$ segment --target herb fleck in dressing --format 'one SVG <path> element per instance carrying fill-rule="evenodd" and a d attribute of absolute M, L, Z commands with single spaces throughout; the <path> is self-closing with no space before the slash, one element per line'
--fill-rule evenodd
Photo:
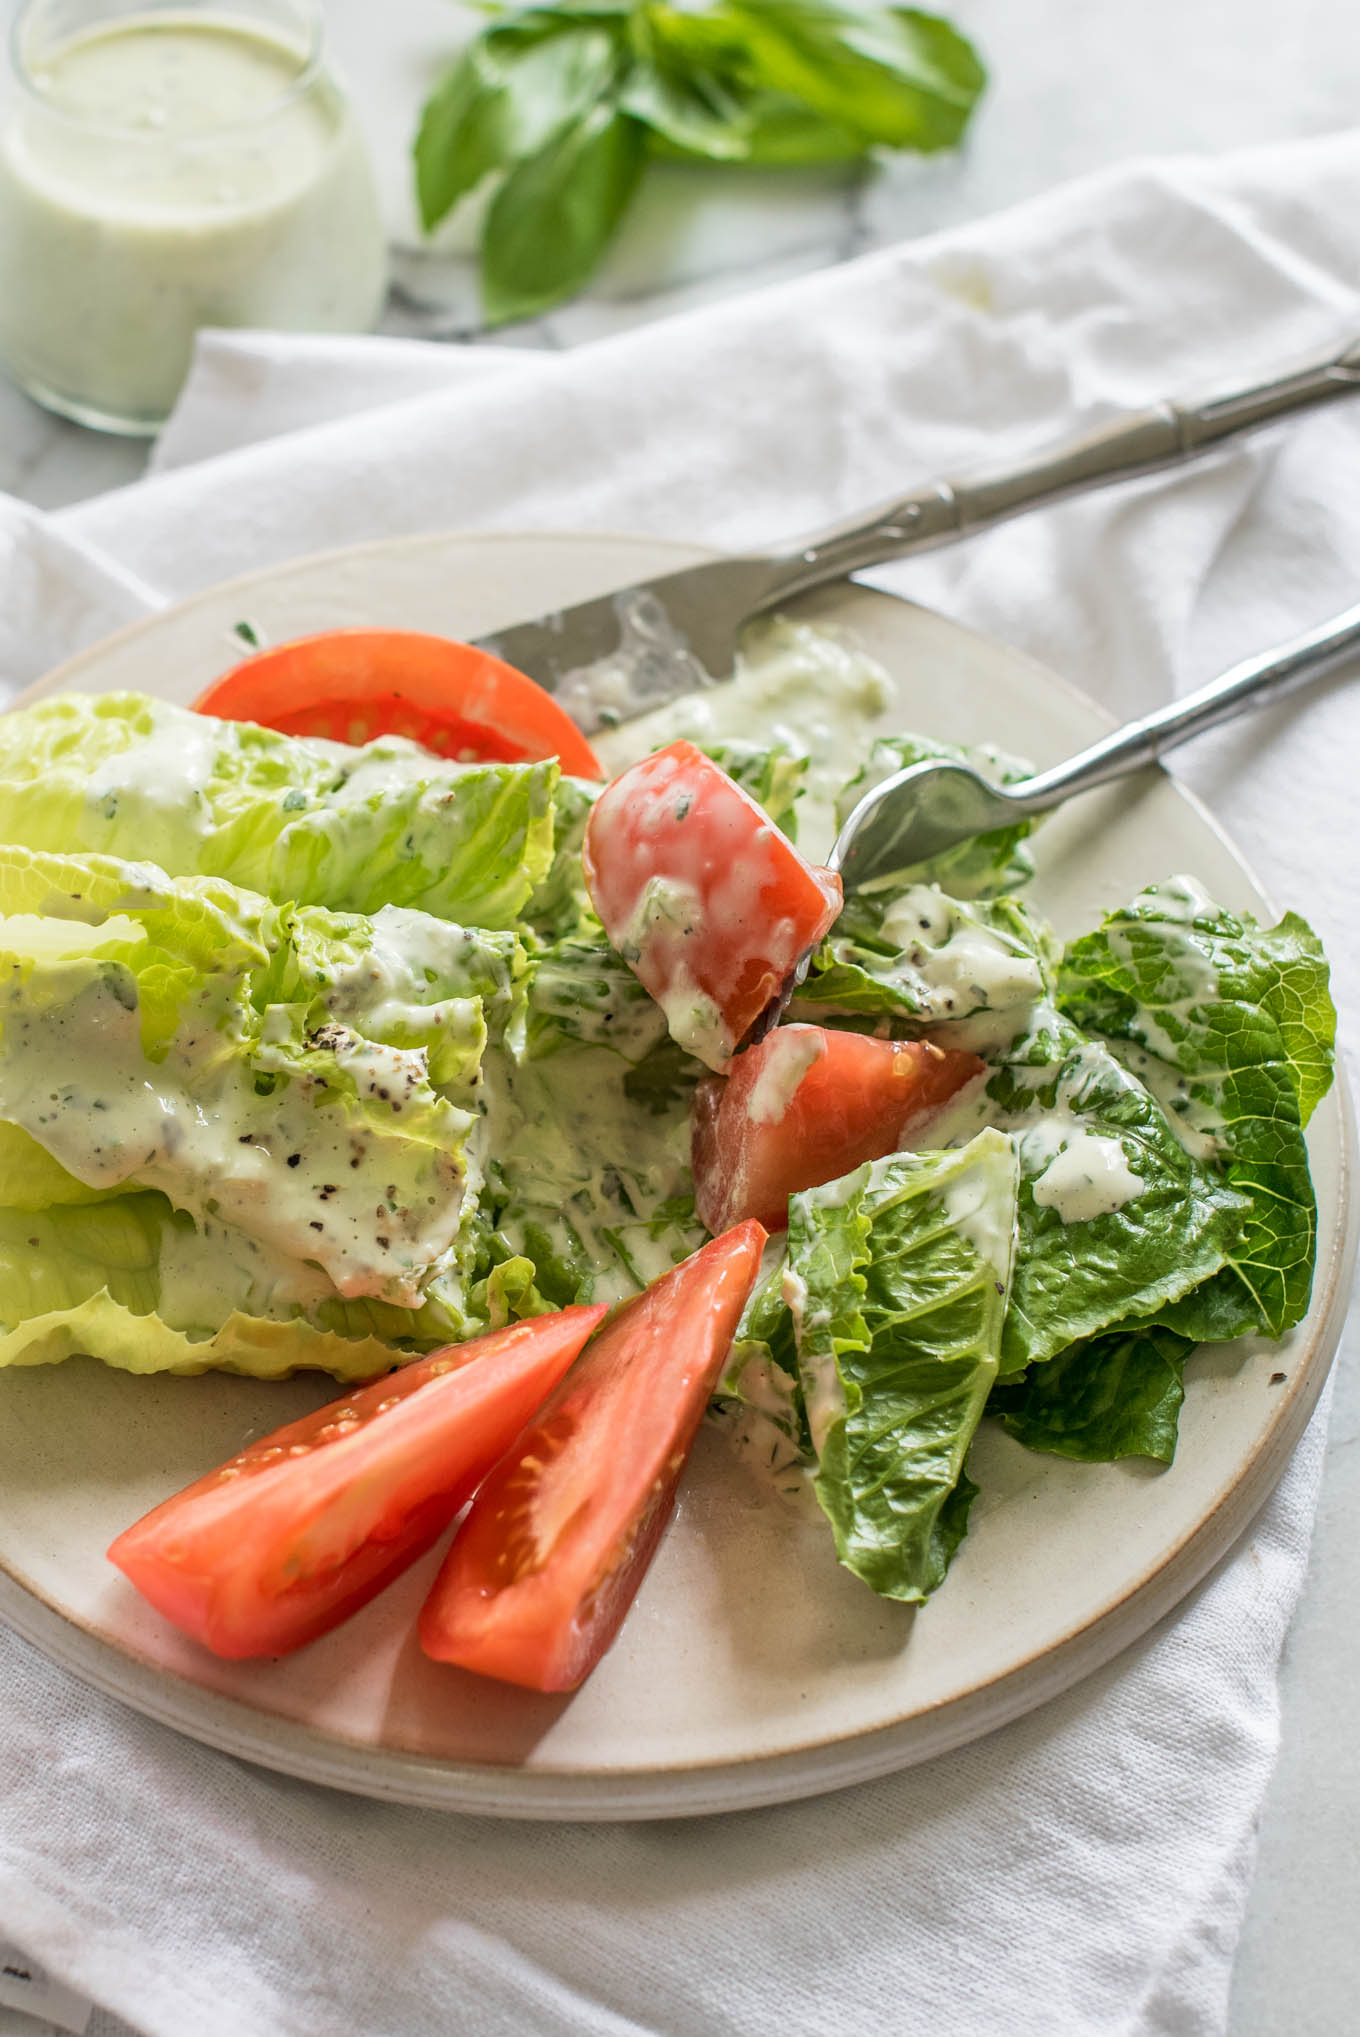
<path fill-rule="evenodd" d="M 1063 1224 L 1088 1221 L 1115 1212 L 1142 1193 L 1147 1183 L 1130 1168 L 1120 1140 L 1077 1130 L 1069 1130 L 1054 1122 L 1043 1127 L 1047 1140 L 1058 1140 L 1057 1150 L 1031 1185 L 1035 1202 L 1041 1207 L 1055 1210 Z M 1036 1133 L 1029 1134 L 1024 1151 L 1027 1164 L 1033 1164 Z"/>

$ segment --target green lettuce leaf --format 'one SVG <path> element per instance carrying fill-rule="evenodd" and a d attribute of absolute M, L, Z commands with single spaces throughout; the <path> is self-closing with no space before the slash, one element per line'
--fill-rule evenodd
<path fill-rule="evenodd" d="M 628 1095 L 632 1064 L 611 1047 L 563 1039 L 552 1052 L 518 1060 L 494 1049 L 485 1058 L 488 1155 L 481 1207 L 493 1231 L 496 1256 L 525 1258 L 534 1266 L 536 1289 L 555 1307 L 579 1300 L 616 1300 L 637 1291 L 698 1247 L 706 1235 L 694 1213 L 689 1157 L 688 1087 L 653 1098 L 654 1108 L 643 1109 Z"/>
<path fill-rule="evenodd" d="M 987 1084 L 995 1121 L 1018 1138 L 1021 1173 L 1018 1252 L 1002 1351 L 1002 1374 L 1008 1376 L 1133 1317 L 1151 1317 L 1219 1272 L 1238 1239 L 1247 1205 L 1243 1195 L 1184 1150 L 1159 1103 L 1101 1042 L 1090 1040 L 1052 1007 L 1039 1007 L 1030 1030 Z"/>
<path fill-rule="evenodd" d="M 775 824 L 791 840 L 797 840 L 797 804 L 805 788 L 809 766 L 808 756 L 784 740 L 765 746 L 729 738 L 726 742 L 707 741 L 698 745 L 719 767 L 761 805 Z"/>
<path fill-rule="evenodd" d="M 1014 1239 L 1016 1159 L 1012 1141 L 990 1128 L 957 1152 L 890 1155 L 829 1186 L 792 1198 L 784 1292 L 792 1301 L 797 1361 L 818 1466 L 814 1488 L 831 1524 L 841 1562 L 883 1596 L 921 1601 L 939 1585 L 964 1531 L 973 1488 L 964 1475 L 964 1459 L 996 1376 Z"/>
<path fill-rule="evenodd" d="M 367 914 L 387 904 L 413 907 L 482 928 L 512 928 L 552 862 L 557 762 L 465 765 L 444 762 L 397 736 L 356 747 L 208 717 L 136 694 L 61 695 L 0 718 L 0 838 L 54 851 L 79 850 L 152 861 L 173 875 L 218 875 L 272 898 Z"/>
<path fill-rule="evenodd" d="M 318 1267 L 341 1294 L 419 1308 L 425 1285 L 455 1247 L 471 1166 L 472 1098 L 488 1033 L 479 985 L 502 1020 L 513 1019 L 523 956 L 512 936 L 481 936 L 409 910 L 384 910 L 371 919 L 275 904 L 216 879 L 172 879 L 150 865 L 0 847 L 0 1086 L 0 1118 L 30 1135 L 68 1173 L 91 1188 L 154 1187 L 199 1221 L 217 1217 L 293 1261 Z"/>
<path fill-rule="evenodd" d="M 1162 1101 L 1183 1143 L 1248 1202 L 1226 1274 L 1161 1319 L 1193 1338 L 1218 1338 L 1260 1328 L 1277 1337 L 1307 1311 L 1316 1252 L 1316 1213 L 1303 1128 L 1330 1083 L 1336 1027 L 1325 959 L 1312 931 L 1293 914 L 1271 930 L 1214 906 L 1188 879 L 1152 887 L 1066 951 L 1058 980 L 1063 1008 L 1082 1026 L 1109 1039 L 1121 1057 Z"/>
<path fill-rule="evenodd" d="M 1000 1416 L 1007 1431 L 1030 1449 L 1088 1462 L 1104 1462 L 1137 1455 L 1169 1464 L 1174 1460 L 1183 1390 L 1184 1362 L 1195 1345 L 1165 1329 L 1131 1326 L 1069 1347 L 1016 1382 L 999 1384 L 993 1391 L 986 1412 Z"/>
<path fill-rule="evenodd" d="M 901 874 L 921 883 L 936 883 L 956 899 L 992 897 L 1021 888 L 1033 875 L 1033 862 L 1023 843 L 1036 823 L 1028 818 L 1006 828 L 972 838 Z M 910 734 L 877 739 L 864 766 L 845 785 L 836 799 L 836 823 L 842 827 L 861 798 L 887 778 L 916 763 L 939 759 L 970 765 L 995 784 L 1007 784 L 1030 776 L 1030 766 L 988 745 L 961 747 Z"/>
<path fill-rule="evenodd" d="M 83 1353 L 127 1371 L 197 1373 L 212 1367 L 269 1379 L 314 1367 L 345 1381 L 373 1377 L 408 1357 L 475 1334 L 487 1323 L 463 1305 L 458 1279 L 446 1275 L 433 1285 L 419 1311 L 401 1310 L 374 1300 L 347 1302 L 316 1271 L 286 1260 L 212 1218 L 199 1226 L 154 1192 L 126 1194 L 91 1208 L 56 1207 L 36 1213 L 0 1208 L 0 1366 L 56 1362 Z"/>
<path fill-rule="evenodd" d="M 936 885 L 918 884 L 906 888 L 854 892 L 816 956 L 809 977 L 793 1002 L 793 1016 L 816 1020 L 832 1014 L 893 1023 L 895 1031 L 918 1032 L 927 1027 L 941 1044 L 988 1049 L 1010 1041 L 1026 1029 L 1032 1009 L 1046 994 L 1048 963 L 1054 951 L 1047 928 L 1013 898 L 969 904 L 944 895 Z"/>
<path fill-rule="evenodd" d="M 568 938 L 603 939 L 603 932 L 591 906 L 585 885 L 581 856 L 586 824 L 599 788 L 588 781 L 563 774 L 553 790 L 553 855 L 545 875 L 537 884 L 521 915 L 524 924 L 548 945 Z"/>
<path fill-rule="evenodd" d="M 815 1460 L 799 1378 L 793 1314 L 785 1297 L 785 1277 L 788 1265 L 787 1246 L 767 1247 L 767 1262 L 751 1294 L 736 1331 L 716 1398 L 721 1406 L 732 1403 L 751 1410 L 770 1421 L 795 1444 L 796 1454 L 809 1464 Z"/>
<path fill-rule="evenodd" d="M 531 1059 L 541 1058 L 573 1043 L 608 1047 L 632 1065 L 639 1062 L 668 1037 L 665 1016 L 632 970 L 608 944 L 601 930 L 597 941 L 579 937 L 534 952 L 528 962 L 526 1056 Z"/>

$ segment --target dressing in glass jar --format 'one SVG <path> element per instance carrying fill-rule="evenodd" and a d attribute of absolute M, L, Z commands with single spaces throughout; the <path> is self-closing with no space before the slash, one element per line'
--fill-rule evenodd
<path fill-rule="evenodd" d="M 383 302 L 387 266 L 377 205 L 363 144 L 348 103 L 322 58 L 320 14 L 314 0 L 182 0 L 161 7 L 153 0 L 29 0 L 16 22 L 11 48 L 13 87 L 0 139 L 0 361 L 40 402 L 88 424 L 146 434 L 163 424 L 186 375 L 196 329 L 210 325 L 339 332 L 370 328 Z"/>

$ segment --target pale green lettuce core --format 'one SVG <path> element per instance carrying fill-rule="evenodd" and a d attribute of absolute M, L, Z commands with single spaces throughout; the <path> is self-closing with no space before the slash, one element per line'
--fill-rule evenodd
<path fill-rule="evenodd" d="M 171 878 L 150 864 L 0 848 L 0 1188 L 12 1251 L 41 1255 L 27 1280 L 11 1268 L 0 1304 L 0 1351 L 74 1348 L 60 1318 L 77 1310 L 84 1347 L 123 1363 L 127 1312 L 175 1368 L 204 1361 L 280 1370 L 284 1340 L 259 1324 L 307 1324 L 291 1363 L 322 1362 L 353 1376 L 357 1339 L 370 1372 L 379 1341 L 419 1349 L 465 1330 L 481 1173 L 479 1100 L 488 1035 L 513 1053 L 523 1041 L 525 954 L 515 934 L 469 930 L 402 907 L 384 907 L 371 917 L 276 904 L 215 878 Z M 54 1310 L 32 1284 L 67 1285 Z M 52 1191 L 48 1208 L 34 1211 L 34 1177 Z M 180 1349 L 184 1339 L 213 1348 L 212 1360 Z"/>

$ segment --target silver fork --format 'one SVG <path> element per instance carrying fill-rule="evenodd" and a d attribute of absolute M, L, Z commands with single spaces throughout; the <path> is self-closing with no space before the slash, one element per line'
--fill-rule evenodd
<path fill-rule="evenodd" d="M 1194 692 L 1116 730 L 1066 762 L 1025 779 L 999 787 L 965 764 L 927 761 L 907 767 L 870 789 L 847 817 L 827 860 L 848 891 L 930 859 L 960 841 L 1043 814 L 1067 799 L 1156 762 L 1165 752 L 1214 726 L 1265 705 L 1334 668 L 1360 646 L 1360 605 L 1262 655 L 1239 663 Z"/>
<path fill-rule="evenodd" d="M 1157 762 L 1164 753 L 1212 727 L 1277 700 L 1297 687 L 1324 675 L 1360 649 L 1359 604 L 1327 622 L 1255 658 L 1241 662 L 1192 693 L 1118 729 L 1060 765 L 1002 788 L 965 764 L 927 761 L 907 767 L 870 789 L 848 816 L 826 861 L 850 891 L 906 870 L 965 840 L 1041 815 L 1068 799 Z M 751 1031 L 759 1039 L 776 1022 L 810 967 L 811 953 L 803 959 Z"/>

